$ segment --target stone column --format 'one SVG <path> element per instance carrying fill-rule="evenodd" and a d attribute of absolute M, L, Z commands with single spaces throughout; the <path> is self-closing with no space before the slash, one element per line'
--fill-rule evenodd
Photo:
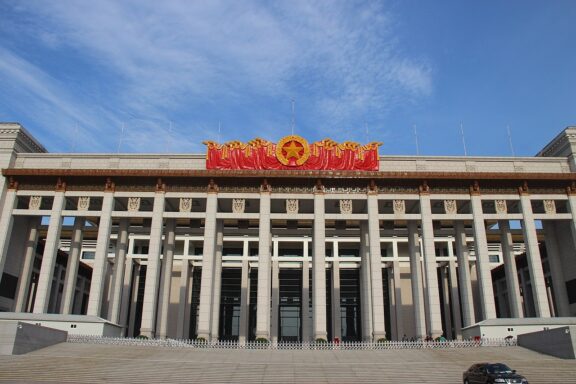
<path fill-rule="evenodd" d="M 390 340 L 398 340 L 397 321 L 395 313 L 396 313 L 395 308 L 396 308 L 395 299 L 394 279 L 393 268 L 391 263 L 387 263 L 385 270 L 385 278 L 389 287 L 388 292 L 389 307 L 390 319 L 390 323 L 389 336 Z"/>
<path fill-rule="evenodd" d="M 120 317 L 120 310 L 123 287 L 125 276 L 126 258 L 127 248 L 129 219 L 125 218 L 122 218 L 119 223 L 118 234 L 116 245 L 116 252 L 113 273 L 113 285 L 111 299 L 109 305 L 109 318 L 112 323 L 118 324 Z"/>
<path fill-rule="evenodd" d="M 217 222 L 216 216 L 217 210 L 217 192 L 212 190 L 207 193 L 206 208 L 206 212 L 204 236 L 200 298 L 198 320 L 198 329 L 197 333 L 198 337 L 209 341 L 210 335 L 212 307 L 214 268 L 216 249 L 216 244 Z"/>
<path fill-rule="evenodd" d="M 271 239 L 270 206 L 270 192 L 268 188 L 262 188 L 260 195 L 259 232 L 259 247 L 258 270 L 257 305 L 256 338 L 270 339 L 270 311 L 271 289 L 271 260 L 270 253 Z"/>
<path fill-rule="evenodd" d="M 188 337 L 185 326 L 186 313 L 190 311 L 190 304 L 188 300 L 189 296 L 188 292 L 190 288 L 189 286 L 190 274 L 190 268 L 189 261 L 183 258 L 181 268 L 180 286 L 179 297 L 178 316 L 177 329 L 177 337 L 184 339 Z"/>
<path fill-rule="evenodd" d="M 401 275 L 400 266 L 399 262 L 397 258 L 397 245 L 398 244 L 394 243 L 394 249 L 395 259 L 392 263 L 393 272 L 394 290 L 394 295 L 395 315 L 396 323 L 397 339 L 400 340 L 402 339 L 405 332 L 403 322 L 403 308 L 401 290 Z"/>
<path fill-rule="evenodd" d="M 408 243 L 410 259 L 411 281 L 413 307 L 414 311 L 415 334 L 416 338 L 426 338 L 426 328 L 424 306 L 424 297 L 422 280 L 421 259 L 419 239 L 417 224 L 415 221 L 408 221 Z"/>
<path fill-rule="evenodd" d="M 194 270 L 195 266 L 194 262 L 190 262 L 190 277 L 188 285 L 190 287 L 188 291 L 187 298 L 187 305 L 184 320 L 184 338 L 190 338 L 190 329 L 191 315 L 192 317 L 191 310 L 191 306 L 193 294 L 193 288 L 192 290 L 194 279 Z"/>
<path fill-rule="evenodd" d="M 176 224 L 175 219 L 169 219 L 166 223 L 165 243 L 164 250 L 162 278 L 162 283 L 160 295 L 161 299 L 160 314 L 160 319 L 159 334 L 160 338 L 164 339 L 167 337 L 168 325 L 168 317 L 170 306 L 170 292 L 171 288 L 173 264 L 175 241 L 175 230 Z"/>
<path fill-rule="evenodd" d="M 60 191 L 55 193 L 49 224 L 43 255 L 35 302 L 34 307 L 34 313 L 47 313 L 51 288 L 58 250 L 59 240 L 62 223 L 62 211 L 65 205 L 64 192 Z"/>
<path fill-rule="evenodd" d="M 59 300 L 59 293 L 60 283 L 62 282 L 64 273 L 65 273 L 65 268 L 61 265 L 55 265 L 55 270 L 53 282 L 53 286 L 50 292 L 49 305 L 48 309 L 48 313 L 58 313 L 60 308 L 61 300 Z"/>
<path fill-rule="evenodd" d="M 245 343 L 248 338 L 248 326 L 249 304 L 249 290 L 250 286 L 249 281 L 249 268 L 248 255 L 246 251 L 242 261 L 241 284 L 241 301 L 239 333 L 239 343 Z"/>
<path fill-rule="evenodd" d="M 277 342 L 279 335 L 279 265 L 277 257 L 278 253 L 276 251 L 273 256 L 275 256 L 272 261 L 272 294 L 271 317 L 271 342 Z M 277 241 L 275 244 L 277 247 Z"/>
<path fill-rule="evenodd" d="M 16 189 L 8 189 L 5 196 L 3 208 L 0 217 L 0 280 L 3 273 L 8 250 L 11 239 L 13 224 L 13 211 L 17 205 Z"/>
<path fill-rule="evenodd" d="M 570 317 L 570 313 L 568 296 L 566 288 L 565 279 L 558 246 L 558 242 L 556 234 L 556 223 L 549 221 L 542 221 L 543 227 L 545 234 L 545 243 L 547 251 L 549 267 L 553 285 L 553 289 L 556 305 L 556 311 L 559 317 Z"/>
<path fill-rule="evenodd" d="M 141 327 L 140 332 L 141 334 L 150 338 L 156 338 L 156 333 L 157 304 L 159 287 L 160 265 L 160 257 L 162 244 L 163 224 L 163 215 L 165 206 L 164 191 L 158 190 L 155 195 L 154 200 L 150 232 L 149 250 L 145 282 L 143 303 Z"/>
<path fill-rule="evenodd" d="M 450 294 L 448 275 L 447 270 L 448 266 L 444 265 L 440 267 L 441 281 L 441 293 L 443 298 L 444 304 L 445 335 L 449 339 L 453 339 L 455 338 L 452 332 L 452 315 L 451 311 Z"/>
<path fill-rule="evenodd" d="M 360 221 L 360 248 L 361 266 L 360 270 L 361 298 L 362 337 L 364 341 L 372 341 L 372 335 L 373 331 L 372 324 L 372 313 L 371 280 L 370 261 L 369 240 L 368 225 L 367 221 Z"/>
<path fill-rule="evenodd" d="M 523 308 L 525 317 L 535 317 L 535 312 L 532 304 L 533 302 L 532 298 L 531 291 L 528 287 L 528 284 L 525 272 L 528 272 L 524 269 L 519 270 L 520 284 L 522 288 L 523 296 Z"/>
<path fill-rule="evenodd" d="M 133 279 L 133 275 L 134 263 L 132 257 L 126 259 L 125 273 L 123 281 L 122 294 L 120 309 L 120 318 L 119 323 L 123 328 L 123 332 L 124 336 L 126 336 L 128 324 L 128 319 L 129 315 L 131 283 Z"/>
<path fill-rule="evenodd" d="M 572 217 L 572 220 L 570 220 L 570 227 L 572 236 L 573 246 L 575 249 L 576 247 L 576 189 L 572 188 L 568 188 L 568 207 Z M 0 263 L 0 267 L 2 266 Z M 1 267 L 0 270 L 1 272 Z"/>
<path fill-rule="evenodd" d="M 112 222 L 111 215 L 114 205 L 114 196 L 112 192 L 106 192 L 104 195 L 100 219 L 98 229 L 98 233 L 96 249 L 89 296 L 87 314 L 93 316 L 100 316 L 104 288 L 106 273 L 106 268 L 108 261 L 108 248 Z"/>
<path fill-rule="evenodd" d="M 68 257 L 65 277 L 63 298 L 61 308 L 61 314 L 71 314 L 76 287 L 78 271 L 78 267 L 82 248 L 83 230 L 85 222 L 85 217 L 75 217 L 72 235 L 70 249 Z"/>
<path fill-rule="evenodd" d="M 516 318 L 522 317 L 522 308 L 520 300 L 520 290 L 513 246 L 513 241 L 508 220 L 499 220 L 498 223 L 501 233 L 501 245 L 506 279 L 507 295 L 509 302 L 511 317 Z"/>
<path fill-rule="evenodd" d="M 219 340 L 219 316 L 220 312 L 221 290 L 222 263 L 223 241 L 223 222 L 219 221 L 217 224 L 216 245 L 214 263 L 214 276 L 213 291 L 212 308 L 211 331 L 211 340 Z"/>
<path fill-rule="evenodd" d="M 309 308 L 310 304 L 309 299 L 310 290 L 309 283 L 309 256 L 308 241 L 303 241 L 303 252 L 302 275 L 302 307 L 301 311 L 302 313 L 301 317 L 302 325 L 302 342 L 310 342 L 310 317 Z"/>
<path fill-rule="evenodd" d="M 462 335 L 461 329 L 462 327 L 462 323 L 460 305 L 459 293 L 455 260 L 451 257 L 448 267 L 449 268 L 450 290 L 450 297 L 452 305 L 452 315 L 454 322 L 454 332 L 453 339 L 461 339 Z"/>
<path fill-rule="evenodd" d="M 77 294 L 75 294 L 74 302 L 73 302 L 71 314 L 82 314 L 82 304 L 84 299 L 84 295 L 86 290 L 87 280 L 83 277 L 81 277 L 77 280 L 79 280 L 79 285 Z"/>
<path fill-rule="evenodd" d="M 26 312 L 26 305 L 28 301 L 30 281 L 33 270 L 39 232 L 39 228 L 41 223 L 41 217 L 32 217 L 29 221 L 29 228 L 28 237 L 26 245 L 26 250 L 19 280 L 18 279 L 17 295 L 14 310 L 16 312 Z"/>
<path fill-rule="evenodd" d="M 475 323 L 475 316 L 473 296 L 471 282 L 471 277 L 469 259 L 469 255 L 464 224 L 462 221 L 454 221 L 455 233 L 455 241 L 458 264 L 458 269 L 460 292 L 463 319 L 463 326 L 467 327 Z"/>
<path fill-rule="evenodd" d="M 434 338 L 438 337 L 443 334 L 442 327 L 439 294 L 437 271 L 437 265 L 435 251 L 434 237 L 430 196 L 428 192 L 424 191 L 420 193 L 420 203 L 424 257 L 424 276 L 426 283 L 426 317 L 428 334 Z"/>
<path fill-rule="evenodd" d="M 127 328 L 129 333 L 127 333 L 128 337 L 134 337 L 135 327 L 136 310 L 138 295 L 138 290 L 140 283 L 140 274 L 142 266 L 138 263 L 135 263 L 134 274 L 134 280 L 131 301 L 129 317 Z"/>
<path fill-rule="evenodd" d="M 473 223 L 475 250 L 479 289 L 483 320 L 492 319 L 496 318 L 496 313 L 493 288 L 492 283 L 491 270 L 488 253 L 488 246 L 486 236 L 486 231 L 483 213 L 481 196 L 476 191 L 471 194 L 471 209 L 473 216 Z"/>
<path fill-rule="evenodd" d="M 546 292 L 546 288 L 536 230 L 534 222 L 530 197 L 525 193 L 521 193 L 520 197 L 521 209 L 523 217 L 522 225 L 526 250 L 527 260 L 530 276 L 535 308 L 537 317 L 550 317 L 550 311 Z"/>
<path fill-rule="evenodd" d="M 384 315 L 384 308 L 382 276 L 381 248 L 380 245 L 380 228 L 378 214 L 378 191 L 369 191 L 367 196 L 368 216 L 369 249 L 370 257 L 371 287 L 372 320 L 373 334 L 372 336 L 373 342 L 386 337 L 386 333 Z"/>
<path fill-rule="evenodd" d="M 312 270 L 313 276 L 313 334 L 314 340 L 319 339 L 327 339 L 326 299 L 326 279 L 325 256 L 325 199 L 323 191 L 317 189 L 314 194 L 314 210 L 313 245 L 314 249 L 313 256 L 313 266 Z"/>
<path fill-rule="evenodd" d="M 340 295 L 340 270 L 338 256 L 338 244 L 336 241 L 334 244 L 334 257 L 332 265 L 332 318 L 333 332 L 332 330 L 333 339 L 337 338 L 340 340 L 342 339 L 341 328 L 341 318 Z"/>

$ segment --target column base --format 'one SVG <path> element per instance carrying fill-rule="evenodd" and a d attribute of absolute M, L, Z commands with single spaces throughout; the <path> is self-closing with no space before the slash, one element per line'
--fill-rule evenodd
<path fill-rule="evenodd" d="M 319 339 L 322 339 L 328 341 L 327 338 L 327 333 L 325 332 L 314 333 L 314 340 L 312 341 L 315 341 Z"/>
<path fill-rule="evenodd" d="M 143 327 L 140 331 L 140 335 L 138 336 L 143 336 L 147 338 L 151 339 L 155 338 L 155 334 L 152 330 L 148 329 L 143 329 Z"/>
<path fill-rule="evenodd" d="M 385 333 L 375 333 L 373 336 L 373 342 L 378 342 L 380 340 L 387 340 L 386 335 Z"/>
<path fill-rule="evenodd" d="M 431 332 L 431 336 L 434 340 L 435 339 L 443 335 L 445 336 L 443 331 L 441 330 L 434 330 L 432 331 Z"/>

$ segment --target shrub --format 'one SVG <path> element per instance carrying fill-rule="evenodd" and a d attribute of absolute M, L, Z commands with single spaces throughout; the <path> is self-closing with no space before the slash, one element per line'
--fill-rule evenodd
<path fill-rule="evenodd" d="M 266 344 L 270 342 L 269 341 L 268 339 L 263 337 L 259 337 L 258 339 L 257 337 L 255 341 L 258 343 Z"/>
<path fill-rule="evenodd" d="M 376 341 L 379 343 L 384 343 L 388 341 L 386 338 L 380 338 Z"/>
<path fill-rule="evenodd" d="M 144 335 L 141 334 L 135 337 L 138 339 L 148 339 L 150 338 Z"/>
<path fill-rule="evenodd" d="M 196 340 L 196 342 L 201 343 L 205 343 L 208 341 L 203 337 L 197 337 Z"/>
<path fill-rule="evenodd" d="M 317 343 L 321 343 L 322 344 L 327 343 L 327 340 L 323 338 L 318 338 L 314 341 Z"/>

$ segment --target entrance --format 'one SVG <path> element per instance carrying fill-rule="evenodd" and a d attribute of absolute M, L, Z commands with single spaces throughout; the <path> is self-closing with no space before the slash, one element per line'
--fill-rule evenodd
<path fill-rule="evenodd" d="M 280 269 L 279 274 L 279 333 L 278 337 L 279 341 L 301 342 L 301 312 L 302 272 L 300 269 Z"/>

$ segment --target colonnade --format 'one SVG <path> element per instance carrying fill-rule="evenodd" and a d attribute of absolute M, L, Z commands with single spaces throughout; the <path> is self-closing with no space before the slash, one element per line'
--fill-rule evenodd
<path fill-rule="evenodd" d="M 438 336 L 446 332 L 442 324 L 442 313 L 452 313 L 444 318 L 446 328 L 453 329 L 456 337 L 461 329 L 483 319 L 496 318 L 496 308 L 491 274 L 483 199 L 479 192 L 474 192 L 465 198 L 471 211 L 461 215 L 457 210 L 434 215 L 430 191 L 423 187 L 419 194 L 411 197 L 419 207 L 416 213 L 407 213 L 400 208 L 390 215 L 379 212 L 379 201 L 387 196 L 374 189 L 356 197 L 366 203 L 364 213 L 345 212 L 336 218 L 359 220 L 362 329 L 363 339 L 377 340 L 386 337 L 385 314 L 382 269 L 390 268 L 388 287 L 392 287 L 391 299 L 396 307 L 402 304 L 401 271 L 399 260 L 388 261 L 381 256 L 382 221 L 395 221 L 403 223 L 408 239 L 411 295 L 415 337 Z M 84 233 L 88 217 L 97 217 L 97 237 L 86 315 L 105 316 L 114 323 L 132 324 L 129 302 L 135 299 L 129 288 L 136 278 L 133 258 L 126 257 L 131 213 L 115 211 L 115 191 L 101 193 L 102 205 L 98 212 L 65 209 L 68 192 L 62 190 L 49 194 L 53 198 L 51 210 L 17 208 L 17 196 L 34 196 L 34 192 L 21 193 L 15 189 L 8 189 L 0 220 L 0 272 L 7 257 L 15 216 L 30 216 L 27 241 L 24 248 L 18 291 L 14 303 L 14 311 L 23 311 L 41 225 L 39 216 L 48 216 L 39 278 L 33 308 L 35 313 L 48 313 L 56 259 L 64 217 L 75 216 L 65 276 L 63 296 L 58 313 L 71 313 Z M 193 216 L 190 211 L 166 212 L 166 192 L 161 188 L 149 196 L 153 202 L 151 211 L 144 215 L 151 220 L 146 265 L 140 333 L 148 337 L 167 337 L 171 284 L 175 264 L 181 264 L 178 298 L 177 336 L 185 336 L 190 322 L 191 260 L 183 259 L 175 263 L 174 253 L 177 218 L 204 217 L 203 248 L 202 267 L 197 327 L 197 336 L 207 339 L 218 339 L 224 227 L 223 220 L 229 217 L 243 217 L 242 213 L 224 216 L 218 209 L 219 193 L 216 187 L 201 195 L 206 201 L 205 211 Z M 255 298 L 249 297 L 249 260 L 241 261 L 241 292 L 240 339 L 246 339 L 249 319 L 248 303 L 255 299 L 257 304 L 255 338 L 274 339 L 278 334 L 278 281 L 279 262 L 272 249 L 272 222 L 278 215 L 271 212 L 272 190 L 265 184 L 258 195 L 250 194 L 259 201 L 258 219 L 257 294 Z M 327 193 L 318 186 L 312 196 L 314 206 L 311 249 L 306 241 L 302 263 L 302 339 L 327 339 L 326 286 L 326 220 L 335 216 L 326 212 Z M 550 317 L 550 305 L 544 280 L 536 220 L 563 219 L 575 230 L 576 199 L 572 194 L 567 197 L 569 212 L 538 216 L 533 213 L 530 195 L 526 191 L 517 198 L 520 212 L 509 217 L 521 221 L 536 316 Z M 499 224 L 511 315 L 521 318 L 520 285 L 515 268 L 513 246 L 508 216 L 504 213 L 489 216 Z M 452 221 L 456 253 L 446 262 L 438 261 L 435 247 L 434 220 Z M 555 280 L 564 282 L 554 232 L 545 225 L 550 269 Z M 339 334 L 339 259 L 332 260 L 332 301 L 334 337 Z M 477 312 L 475 306 L 467 237 L 469 223 L 473 239 L 478 288 Z M 554 290 L 559 314 L 566 315 L 569 311 L 565 285 L 560 282 Z M 110 275 L 108 250 L 113 224 L 117 223 L 117 239 L 113 267 Z M 405 333 L 401 310 L 397 310 L 392 321 L 397 335 Z M 308 291 L 312 289 L 312 317 L 308 313 Z M 312 286 L 307 285 L 311 274 Z M 401 201 L 396 194 L 394 202 Z M 440 281 L 437 275 L 440 264 Z"/>

